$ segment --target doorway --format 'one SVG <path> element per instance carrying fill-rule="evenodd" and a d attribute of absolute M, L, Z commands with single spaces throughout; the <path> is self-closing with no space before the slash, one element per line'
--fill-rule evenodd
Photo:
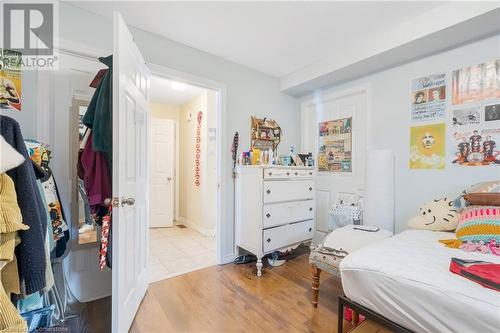
<path fill-rule="evenodd" d="M 217 143 L 218 91 L 160 76 L 151 77 L 150 95 L 149 150 L 150 241 L 149 250 L 149 282 L 154 282 L 217 264 L 216 236 L 217 206 Z"/>
<path fill-rule="evenodd" d="M 339 200 L 362 201 L 364 190 L 365 158 L 365 153 L 367 149 L 369 134 L 367 130 L 370 102 L 370 91 L 368 86 L 361 85 L 348 90 L 317 96 L 313 99 L 305 100 L 302 104 L 302 149 L 306 151 L 313 151 L 315 160 L 319 162 L 319 151 L 326 150 L 324 145 L 320 145 L 318 134 L 318 125 L 342 121 L 350 127 L 348 146 L 350 153 L 350 162 L 348 170 L 336 171 L 319 170 L 315 179 L 316 197 L 316 210 L 315 241 L 319 242 L 327 235 L 330 229 L 330 218 L 329 211 Z"/>

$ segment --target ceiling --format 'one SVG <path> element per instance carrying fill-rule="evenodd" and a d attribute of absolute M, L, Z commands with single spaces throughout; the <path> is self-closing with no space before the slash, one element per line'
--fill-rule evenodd
<path fill-rule="evenodd" d="M 157 76 L 151 76 L 150 97 L 150 101 L 155 102 L 162 103 L 171 105 L 180 106 L 186 103 L 203 92 L 205 91 L 205 89 L 198 87 L 177 82 L 173 84 L 171 83 L 174 82 Z"/>
<path fill-rule="evenodd" d="M 344 47 L 358 44 L 380 35 L 414 17 L 441 5 L 446 2 L 411 1 L 399 2 L 350 1 L 314 2 L 152 2 L 138 1 L 96 2 L 78 1 L 71 4 L 110 18 L 113 10 L 119 10 L 128 24 L 200 50 L 216 55 L 231 61 L 279 78 L 342 51 Z"/>

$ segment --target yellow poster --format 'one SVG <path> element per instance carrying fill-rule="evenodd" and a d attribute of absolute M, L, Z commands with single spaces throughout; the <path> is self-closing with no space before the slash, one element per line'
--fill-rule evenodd
<path fill-rule="evenodd" d="M 444 123 L 440 123 L 434 124 L 410 127 L 410 169 L 444 169 L 445 165 L 445 140 L 446 136 L 445 125 Z"/>

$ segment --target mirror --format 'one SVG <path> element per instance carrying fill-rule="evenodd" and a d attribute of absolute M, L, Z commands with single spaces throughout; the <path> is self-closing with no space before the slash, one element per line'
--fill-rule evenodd
<path fill-rule="evenodd" d="M 87 129 L 82 121 L 87 109 L 89 102 L 85 100 L 74 98 L 71 112 L 74 117 L 70 117 L 72 122 L 71 127 L 75 135 L 71 135 L 75 139 L 71 147 L 73 148 L 72 161 L 73 186 L 72 187 L 74 203 L 72 211 L 73 215 L 73 231 L 78 245 L 93 244 L 100 240 L 100 228 L 96 223 L 90 209 L 83 180 L 79 178 L 77 168 L 80 149 Z"/>

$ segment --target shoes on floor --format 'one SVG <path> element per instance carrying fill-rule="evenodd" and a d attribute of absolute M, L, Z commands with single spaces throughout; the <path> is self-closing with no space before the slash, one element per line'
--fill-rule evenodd
<path fill-rule="evenodd" d="M 254 255 L 248 254 L 243 254 L 245 255 L 241 255 L 235 258 L 233 262 L 236 264 L 244 264 L 256 261 L 257 259 L 258 258 Z"/>
<path fill-rule="evenodd" d="M 90 231 L 94 229 L 93 225 L 89 224 L 84 224 L 83 226 L 79 228 L 79 234 L 86 233 L 84 232 Z"/>

